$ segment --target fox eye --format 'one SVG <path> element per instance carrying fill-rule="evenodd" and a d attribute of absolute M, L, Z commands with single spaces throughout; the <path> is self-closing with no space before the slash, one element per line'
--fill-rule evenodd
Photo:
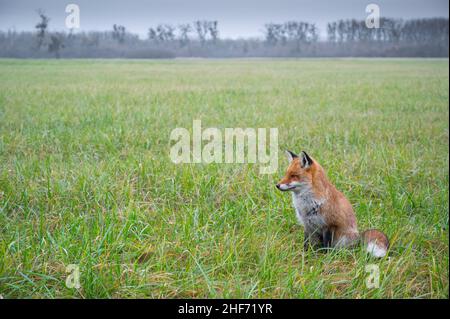
<path fill-rule="evenodd" d="M 291 174 L 290 177 L 293 178 L 297 178 L 300 177 L 296 174 Z"/>

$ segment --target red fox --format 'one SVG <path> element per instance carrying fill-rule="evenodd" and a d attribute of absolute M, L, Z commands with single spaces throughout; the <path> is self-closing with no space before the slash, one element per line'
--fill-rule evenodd
<path fill-rule="evenodd" d="M 286 151 L 289 161 L 289 165 L 286 174 L 276 186 L 280 191 L 292 191 L 293 203 L 297 218 L 300 224 L 304 226 L 304 241 L 305 249 L 309 246 L 331 248 L 352 247 L 360 243 L 364 244 L 368 253 L 375 257 L 384 257 L 389 247 L 389 240 L 383 232 L 375 229 L 368 230 L 360 234 L 357 228 L 356 216 L 350 203 L 347 199 L 327 178 L 324 170 L 319 163 L 303 151 L 298 156 L 290 151 Z"/>

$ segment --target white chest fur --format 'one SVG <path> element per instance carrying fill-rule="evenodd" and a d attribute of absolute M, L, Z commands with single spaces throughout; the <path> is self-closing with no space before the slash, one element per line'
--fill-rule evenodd
<path fill-rule="evenodd" d="M 301 190 L 296 192 L 292 192 L 292 197 L 297 219 L 302 226 L 313 228 L 322 228 L 325 224 L 324 219 L 320 212 L 320 207 L 324 201 L 316 199 L 310 188 L 305 186 Z"/>

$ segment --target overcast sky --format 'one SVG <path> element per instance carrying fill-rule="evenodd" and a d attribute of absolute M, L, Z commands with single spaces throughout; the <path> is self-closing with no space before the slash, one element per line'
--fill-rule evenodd
<path fill-rule="evenodd" d="M 373 0 L 369 1 L 359 0 L 182 0 L 74 0 L 70 1 L 56 0 L 0 0 L 0 30 L 14 29 L 18 31 L 23 30 L 32 30 L 38 19 L 37 10 L 42 9 L 51 18 L 50 25 L 50 30 L 64 30 L 65 10 L 66 5 L 70 3 L 78 4 L 80 8 L 80 31 L 99 30 L 110 30 L 115 23 L 124 25 L 130 31 L 145 37 L 149 27 L 161 23 L 179 24 L 200 19 L 218 20 L 221 38 L 256 37 L 262 36 L 262 26 L 268 22 L 283 22 L 289 20 L 298 20 L 316 23 L 323 35 L 327 22 L 342 18 L 355 18 L 363 20 L 366 16 L 365 8 L 367 4 L 374 3 L 379 5 L 381 16 L 402 18 L 435 17 L 448 17 L 449 4 L 448 0 Z"/>

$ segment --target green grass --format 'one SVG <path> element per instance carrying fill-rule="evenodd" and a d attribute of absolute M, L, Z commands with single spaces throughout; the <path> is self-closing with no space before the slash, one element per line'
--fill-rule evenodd
<path fill-rule="evenodd" d="M 448 60 L 369 59 L 315 60 L 255 60 L 106 61 L 72 60 L 64 61 L 0 60 L 0 294 L 5 298 L 97 298 L 167 297 L 371 298 L 449 298 L 448 212 L 449 208 L 449 91 Z M 285 147 L 295 151 L 306 150 L 322 164 L 330 178 L 354 205 L 360 230 L 373 227 L 383 230 L 391 239 L 389 258 L 371 260 L 361 249 L 326 252 L 303 251 L 301 226 L 297 226 L 289 194 L 278 192 L 274 185 L 282 176 L 287 165 L 282 151 Z M 228 164 L 173 164 L 169 158 L 171 130 L 177 127 L 192 128 L 192 119 L 201 119 L 203 127 L 277 127 L 279 131 L 279 169 L 275 175 L 258 175 L 258 165 Z M 66 288 L 66 267 L 70 264 L 80 265 L 81 289 Z M 368 289 L 365 285 L 367 264 L 378 264 L 381 274 L 379 289 Z"/>

